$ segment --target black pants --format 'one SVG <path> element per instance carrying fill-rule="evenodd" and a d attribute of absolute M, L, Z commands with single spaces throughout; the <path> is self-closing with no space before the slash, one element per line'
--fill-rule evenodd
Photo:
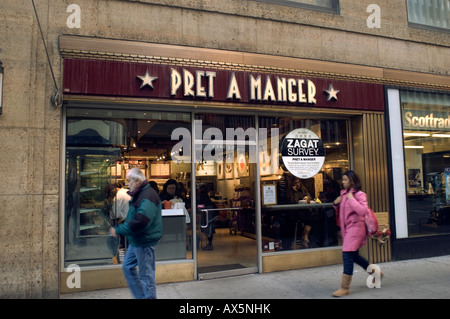
<path fill-rule="evenodd" d="M 357 251 L 347 252 L 343 252 L 342 255 L 343 256 L 344 274 L 351 276 L 353 275 L 354 263 L 359 264 L 357 265 L 361 266 L 366 272 L 369 265 L 368 261 L 364 258 L 360 256 L 358 250 Z"/>

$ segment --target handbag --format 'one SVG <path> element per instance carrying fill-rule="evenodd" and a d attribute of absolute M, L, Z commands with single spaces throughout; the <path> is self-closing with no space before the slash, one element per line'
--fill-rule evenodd
<path fill-rule="evenodd" d="M 369 206 L 368 208 L 368 212 L 365 216 L 364 218 L 366 227 L 366 234 L 367 236 L 371 236 L 375 234 L 378 230 L 378 221 L 376 216 L 372 209 Z"/>

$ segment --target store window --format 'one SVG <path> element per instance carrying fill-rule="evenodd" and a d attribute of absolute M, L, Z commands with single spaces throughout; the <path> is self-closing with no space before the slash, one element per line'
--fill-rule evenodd
<path fill-rule="evenodd" d="M 324 11 L 335 13 L 339 13 L 339 0 L 256 0 L 259 1 L 273 3 L 275 4 L 302 8 L 315 10 Z"/>
<path fill-rule="evenodd" d="M 349 163 L 348 120 L 321 120 L 284 117 L 260 117 L 259 122 L 259 128 L 266 128 L 269 133 L 267 141 L 260 141 L 260 160 L 263 252 L 267 252 L 337 246 L 341 244 L 334 209 L 331 204 L 334 199 L 339 196 L 342 174 L 349 169 Z M 315 140 L 309 139 L 305 146 L 310 144 L 313 149 L 308 150 L 315 156 L 323 157 L 323 163 L 316 165 L 308 161 L 299 159 L 296 163 L 298 170 L 288 167 L 282 158 L 284 154 L 283 146 L 286 137 L 291 136 L 292 132 L 302 132 L 307 130 L 312 135 L 317 136 Z M 272 128 L 278 128 L 279 140 L 272 140 L 270 134 Z M 320 144 L 321 152 L 316 152 L 315 147 Z M 272 165 L 278 161 L 280 165 Z M 298 140 L 301 145 L 303 140 Z"/>
<path fill-rule="evenodd" d="M 176 128 L 191 129 L 191 115 L 187 113 L 101 109 L 67 108 L 66 143 L 66 168 L 64 239 L 64 257 L 65 265 L 74 264 L 85 266 L 117 264 L 121 262 L 128 245 L 125 238 L 115 239 L 109 235 L 109 228 L 123 221 L 126 217 L 127 210 L 122 208 L 128 201 L 126 178 L 127 171 L 135 167 L 139 168 L 161 195 L 166 181 L 173 180 L 177 185 L 176 193 L 167 198 L 174 205 L 166 205 L 167 210 L 163 210 L 163 237 L 157 247 L 157 260 L 192 259 L 192 230 L 189 212 L 189 183 L 191 171 L 190 163 L 179 161 L 172 161 L 173 149 L 177 142 L 171 140 L 171 133 Z"/>
<path fill-rule="evenodd" d="M 411 25 L 419 27 L 431 28 L 443 31 L 450 32 L 450 0 L 435 0 L 431 1 L 423 0 L 407 0 L 408 20 Z"/>
<path fill-rule="evenodd" d="M 400 96 L 402 115 L 405 155 L 405 175 L 407 179 L 407 204 L 408 232 L 410 237 L 446 233 L 450 233 L 450 114 L 449 110 L 450 104 L 450 99 L 448 95 L 413 91 L 400 91 Z"/>

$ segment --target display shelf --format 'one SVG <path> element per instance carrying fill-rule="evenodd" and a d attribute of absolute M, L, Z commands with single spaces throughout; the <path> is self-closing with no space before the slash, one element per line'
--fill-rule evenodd
<path fill-rule="evenodd" d="M 66 170 L 68 197 L 66 212 L 68 217 L 65 230 L 68 239 L 65 248 L 65 262 L 88 263 L 94 262 L 111 263 L 116 252 L 111 245 L 111 236 L 109 230 L 115 224 L 110 218 L 110 210 L 114 201 L 114 187 L 120 176 L 112 175 L 113 169 L 117 165 L 117 161 L 120 157 L 120 149 L 109 147 L 67 147 Z"/>
<path fill-rule="evenodd" d="M 100 190 L 100 188 L 98 187 L 80 187 L 80 193 L 82 193 L 96 190 Z"/>
<path fill-rule="evenodd" d="M 69 168 L 77 172 L 76 184 L 77 202 L 77 215 L 75 228 L 77 237 L 83 238 L 99 236 L 104 236 L 105 232 L 108 232 L 111 222 L 109 219 L 109 209 L 113 201 L 112 194 L 113 196 L 112 188 L 118 178 L 112 176 L 112 168 L 117 164 L 116 160 L 119 152 L 110 149 L 92 148 L 93 149 L 84 148 L 82 149 L 70 149 L 70 156 L 73 160 L 69 163 L 73 166 Z"/>
<path fill-rule="evenodd" d="M 101 209 L 95 208 L 80 208 L 79 212 L 81 213 L 79 214 L 84 214 L 86 213 L 95 211 L 101 213 L 102 211 Z"/>
<path fill-rule="evenodd" d="M 82 171 L 81 173 L 80 171 L 80 176 L 87 176 L 95 174 L 97 174 L 100 172 L 96 171 Z"/>
<path fill-rule="evenodd" d="M 96 228 L 101 227 L 102 227 L 102 225 L 96 224 L 86 224 L 84 225 L 80 225 L 80 231 L 83 231 Z"/>

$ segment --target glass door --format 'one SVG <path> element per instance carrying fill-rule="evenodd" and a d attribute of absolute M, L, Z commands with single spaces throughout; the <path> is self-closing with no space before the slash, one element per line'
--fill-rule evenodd
<path fill-rule="evenodd" d="M 255 196 L 256 164 L 251 159 L 252 152 L 256 145 L 253 117 L 209 114 L 197 114 L 195 118 L 195 176 L 196 200 L 197 236 L 197 271 L 199 279 L 205 279 L 244 274 L 257 272 L 257 245 L 255 209 Z"/>

